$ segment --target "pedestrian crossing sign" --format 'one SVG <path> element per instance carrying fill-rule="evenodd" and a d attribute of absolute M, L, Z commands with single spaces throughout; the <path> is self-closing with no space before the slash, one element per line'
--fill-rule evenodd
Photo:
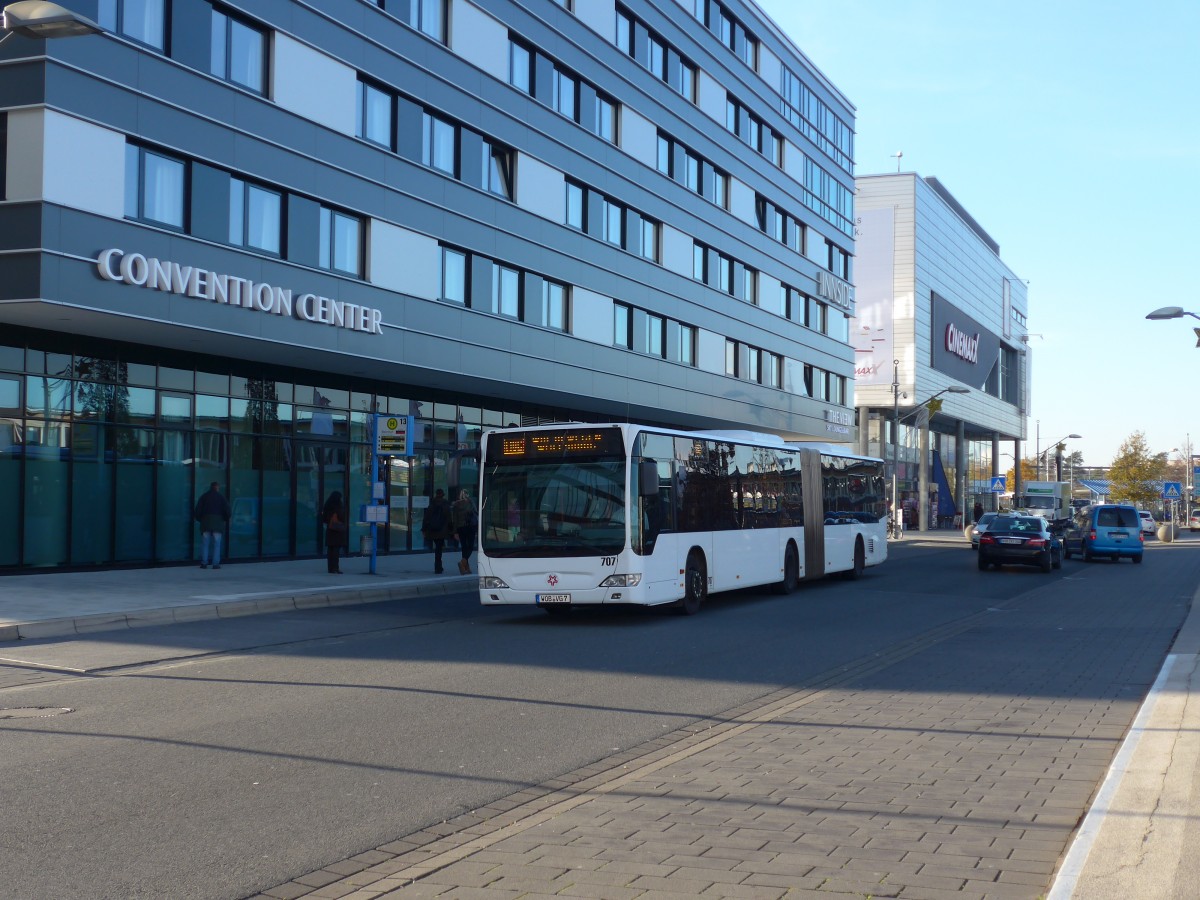
<path fill-rule="evenodd" d="M 990 490 L 993 493 L 1006 493 L 1006 476 L 1002 475 L 998 475 L 996 476 L 992 476 Z"/>
<path fill-rule="evenodd" d="M 1183 494 L 1182 483 L 1178 482 L 1163 482 L 1162 499 L 1175 500 L 1181 499 Z"/>

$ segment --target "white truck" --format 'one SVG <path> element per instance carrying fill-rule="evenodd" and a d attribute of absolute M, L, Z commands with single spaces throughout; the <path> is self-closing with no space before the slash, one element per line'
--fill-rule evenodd
<path fill-rule="evenodd" d="M 1023 485 L 1023 493 L 1012 495 L 1012 507 L 1016 511 L 1044 517 L 1052 524 L 1059 523 L 1072 517 L 1074 513 L 1072 506 L 1072 485 L 1068 482 L 1053 482 L 1031 481 Z"/>

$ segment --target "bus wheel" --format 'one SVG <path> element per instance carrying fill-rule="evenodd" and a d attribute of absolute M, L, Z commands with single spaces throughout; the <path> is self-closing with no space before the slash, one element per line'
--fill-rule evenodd
<path fill-rule="evenodd" d="M 685 574 L 685 595 L 678 608 L 679 612 L 684 615 L 693 615 L 698 612 L 707 595 L 707 582 L 706 567 L 702 556 L 698 553 L 691 553 L 688 558 Z"/>
<path fill-rule="evenodd" d="M 865 571 L 865 553 L 863 544 L 861 540 L 857 540 L 855 546 L 853 558 L 853 568 L 844 573 L 845 578 L 849 580 L 856 580 L 862 577 Z"/>
<path fill-rule="evenodd" d="M 794 545 L 789 544 L 785 552 L 784 571 L 782 580 L 774 585 L 775 594 L 787 595 L 793 592 L 799 583 L 799 569 L 798 554 Z"/>

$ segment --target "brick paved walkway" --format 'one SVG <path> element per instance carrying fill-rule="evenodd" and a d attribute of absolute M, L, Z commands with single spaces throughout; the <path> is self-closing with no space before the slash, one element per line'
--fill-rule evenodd
<path fill-rule="evenodd" d="M 787 898 L 837 896 L 923 898 L 1035 898 L 1041 896 L 1187 610 L 1174 604 L 1105 606 L 1104 629 L 1079 628 L 1080 605 L 1046 602 L 1053 592 L 1036 590 L 868 659 L 767 697 L 425 831 L 264 892 L 260 897 L 286 898 L 583 898 Z M 1021 666 L 1013 666 L 1011 648 L 1022 641 Z"/>

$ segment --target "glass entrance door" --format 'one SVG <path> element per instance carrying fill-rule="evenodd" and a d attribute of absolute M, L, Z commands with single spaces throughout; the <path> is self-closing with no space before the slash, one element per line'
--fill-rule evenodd
<path fill-rule="evenodd" d="M 345 444 L 297 440 L 293 442 L 297 456 L 294 468 L 296 482 L 293 494 L 295 501 L 296 542 L 295 555 L 300 556 L 318 555 L 324 552 L 324 531 L 320 519 L 322 510 L 329 495 L 335 491 L 341 492 L 347 515 L 352 518 L 348 496 L 348 448 Z"/>

